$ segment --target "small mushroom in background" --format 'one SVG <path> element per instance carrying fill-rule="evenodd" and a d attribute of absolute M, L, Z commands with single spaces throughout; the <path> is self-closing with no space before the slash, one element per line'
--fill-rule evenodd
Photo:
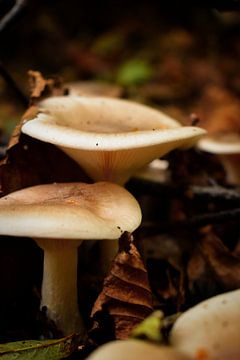
<path fill-rule="evenodd" d="M 67 88 L 70 95 L 91 96 L 103 96 L 116 98 L 121 97 L 121 96 L 123 92 L 123 88 L 122 87 L 115 84 L 105 83 L 107 82 L 93 81 L 76 81 L 74 82 L 66 83 L 65 86 Z"/>
<path fill-rule="evenodd" d="M 49 317 L 54 321 L 65 336 L 74 332 L 83 333 L 83 326 L 78 308 L 77 291 L 77 249 L 83 240 L 118 239 L 123 231 L 131 232 L 137 228 L 141 221 L 141 211 L 137 201 L 128 191 L 119 185 L 103 182 L 93 184 L 75 183 L 39 185 L 14 192 L 0 199 L 0 235 L 24 236 L 33 238 L 44 251 L 44 266 L 42 288 L 42 297 L 41 306 L 46 306 Z"/>
<path fill-rule="evenodd" d="M 223 166 L 225 170 L 226 174 L 226 180 L 229 184 L 236 185 L 240 185 L 240 135 L 236 133 L 222 133 L 218 134 L 210 136 L 210 135 L 200 139 L 197 145 L 199 149 L 209 153 L 217 155 Z"/>
<path fill-rule="evenodd" d="M 131 360 L 135 359 L 140 360 L 190 360 L 191 358 L 181 352 L 170 347 L 164 346 L 155 345 L 145 341 L 139 340 L 119 340 L 110 342 L 100 347 L 91 354 L 86 360 Z"/>
<path fill-rule="evenodd" d="M 167 160 L 165 160 L 155 159 L 147 165 L 141 169 L 132 176 L 135 178 L 140 179 L 157 183 L 162 183 L 166 182 L 169 178 L 170 173 L 169 175 L 168 168 L 169 164 Z"/>
<path fill-rule="evenodd" d="M 240 289 L 215 296 L 200 303 L 182 314 L 176 321 L 170 334 L 170 342 L 172 346 L 178 350 L 186 353 L 194 359 L 198 359 L 217 360 L 222 359 L 235 360 L 240 359 Z"/>
<path fill-rule="evenodd" d="M 39 104 L 40 113 L 33 119 L 24 123 L 22 127 L 22 132 L 30 136 L 56 145 L 82 166 L 90 177 L 95 181 L 101 180 L 114 182 L 123 185 L 138 170 L 152 161 L 176 148 L 192 146 L 206 131 L 196 127 L 183 127 L 176 121 L 161 112 L 144 105 L 125 100 L 102 97 L 88 97 L 69 96 L 50 98 Z"/>
<path fill-rule="evenodd" d="M 196 109 L 195 110 L 201 120 L 201 124 L 208 132 L 208 134 L 198 141 L 197 146 L 200 150 L 216 155 L 223 166 L 226 174 L 226 181 L 230 184 L 236 185 L 240 183 L 240 169 L 239 165 L 240 159 L 240 137 L 239 133 L 240 129 L 240 124 L 239 120 L 240 112 L 240 107 L 239 100 L 233 93 L 222 86 L 212 85 L 212 84 L 205 87 Z"/>

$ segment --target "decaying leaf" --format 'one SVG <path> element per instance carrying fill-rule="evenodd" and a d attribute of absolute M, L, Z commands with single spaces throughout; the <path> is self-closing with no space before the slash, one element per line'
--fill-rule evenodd
<path fill-rule="evenodd" d="M 219 290 L 216 281 L 212 272 L 198 247 L 196 247 L 191 253 L 190 258 L 187 265 L 188 287 L 189 292 L 191 295 L 189 300 L 190 304 L 193 304 L 208 297 L 215 295 Z"/>
<path fill-rule="evenodd" d="M 225 290 L 232 290 L 236 289 L 240 287 L 240 257 L 233 254 L 228 249 L 222 242 L 213 232 L 209 232 L 200 242 L 200 246 L 203 256 L 215 277 L 219 285 Z"/>
<path fill-rule="evenodd" d="M 22 119 L 15 129 L 10 140 L 8 148 L 9 149 L 18 143 L 21 132 L 22 121 L 24 120 L 33 118 L 38 112 L 37 106 L 38 102 L 48 97 L 53 96 L 60 96 L 66 94 L 67 90 L 63 88 L 60 79 L 45 79 L 40 72 L 30 70 L 28 73 L 29 77 L 30 91 L 29 102 L 29 106 L 24 114 Z"/>
<path fill-rule="evenodd" d="M 94 322 L 92 333 L 101 333 L 106 326 L 106 318 L 108 321 L 108 327 L 105 331 L 107 332 L 106 337 L 114 339 L 123 339 L 128 338 L 134 327 L 149 315 L 153 311 L 152 298 L 152 294 L 149 286 L 147 273 L 140 255 L 137 249 L 132 236 L 128 233 L 124 233 L 120 240 L 119 252 L 114 259 L 108 275 L 105 279 L 102 290 L 93 307 L 91 316 Z"/>
<path fill-rule="evenodd" d="M 79 166 L 62 152 L 52 145 L 34 139 L 21 133 L 21 121 L 15 129 L 10 140 L 6 157 L 0 163 L 0 189 L 1 195 L 5 195 L 16 190 L 26 187 L 44 183 L 76 181 L 88 181 L 88 178 Z M 30 99 L 30 105 L 23 117 L 24 119 L 33 117 L 37 114 L 37 109 L 36 105 L 38 101 L 48 96 L 59 95 L 63 95 L 65 91 L 61 89 L 59 81 L 49 79 L 45 80 L 39 72 L 30 72 L 32 87 Z"/>
<path fill-rule="evenodd" d="M 50 340 L 41 340 L 43 341 L 34 340 L 20 341 L 3 344 L 0 345 L 0 356 L 2 360 L 26 360 L 30 359 L 41 360 L 56 360 L 68 357 L 71 354 L 75 351 L 79 343 L 79 339 L 78 335 L 74 334 L 60 339 Z"/>
<path fill-rule="evenodd" d="M 29 76 L 30 88 L 31 92 L 30 97 L 30 105 L 35 104 L 40 100 L 41 100 L 46 97 L 53 96 L 58 96 L 65 95 L 67 91 L 63 88 L 60 80 L 56 78 L 57 79 L 45 79 L 40 72 L 31 70 L 28 72 Z"/>

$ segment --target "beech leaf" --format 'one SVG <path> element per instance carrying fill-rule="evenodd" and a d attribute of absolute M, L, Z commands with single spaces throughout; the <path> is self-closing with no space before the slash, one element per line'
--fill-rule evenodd
<path fill-rule="evenodd" d="M 5 158 L 0 163 L 0 191 L 2 196 L 17 190 L 23 188 L 40 184 L 56 182 L 89 181 L 89 179 L 81 168 L 71 159 L 60 150 L 56 146 L 36 140 L 24 134 L 21 134 L 22 120 L 16 127 L 11 137 Z M 28 108 L 23 117 L 24 120 L 33 118 L 37 113 L 38 109 L 36 105 L 41 99 L 51 96 L 63 95 L 66 91 L 61 88 L 59 81 L 51 79 L 44 79 L 40 73 L 31 71 L 30 73 L 31 85 L 30 107 Z"/>
<path fill-rule="evenodd" d="M 105 332 L 114 332 L 106 335 L 107 339 L 125 339 L 129 337 L 134 327 L 140 323 L 153 311 L 153 303 L 152 294 L 148 280 L 148 275 L 141 257 L 134 242 L 133 236 L 128 233 L 124 233 L 119 241 L 119 251 L 112 263 L 109 273 L 104 281 L 103 288 L 93 307 L 91 315 L 94 321 L 93 329 L 90 332 L 90 336 L 95 332 L 101 335 Z M 107 327 L 105 322 L 108 319 Z M 113 327 L 109 326 L 110 322 Z"/>
<path fill-rule="evenodd" d="M 28 360 L 32 359 L 37 360 L 56 360 L 60 359 L 65 358 L 72 354 L 77 347 L 79 343 L 79 336 L 76 334 L 74 334 L 60 339 L 50 340 L 44 340 L 40 341 L 36 340 L 32 340 L 12 342 L 3 344 L 0 344 L 0 356 L 2 360 Z"/>
<path fill-rule="evenodd" d="M 240 257 L 232 253 L 223 243 L 213 232 L 209 232 L 199 243 L 202 254 L 207 264 L 210 268 L 215 277 L 218 284 L 225 290 L 232 290 L 236 289 L 240 287 Z"/>

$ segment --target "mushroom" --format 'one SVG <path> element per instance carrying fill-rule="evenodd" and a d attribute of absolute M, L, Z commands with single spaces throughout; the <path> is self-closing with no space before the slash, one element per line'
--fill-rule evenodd
<path fill-rule="evenodd" d="M 182 314 L 176 321 L 170 334 L 170 342 L 177 350 L 186 352 L 190 356 L 197 359 L 202 358 L 210 360 L 225 359 L 233 359 L 238 360 L 240 357 L 240 289 L 215 296 L 200 303 Z"/>
<path fill-rule="evenodd" d="M 156 158 L 162 156 L 175 148 L 192 146 L 206 131 L 196 127 L 183 127 L 176 121 L 161 112 L 146 106 L 125 100 L 101 97 L 90 97 L 68 96 L 66 97 L 52 97 L 39 104 L 40 113 L 33 119 L 24 123 L 22 127 L 22 132 L 37 139 L 55 144 L 83 167 L 90 177 L 96 181 L 106 180 L 123 185 L 135 172 Z"/>
<path fill-rule="evenodd" d="M 123 340 L 113 341 L 106 344 L 100 347 L 91 354 L 86 360 L 134 360 L 132 359 L 144 360 L 148 359 L 155 360 L 191 360 L 188 356 L 181 352 L 170 347 L 164 346 L 160 346 L 153 344 L 140 340 L 133 340 Z"/>
<path fill-rule="evenodd" d="M 134 178 L 140 179 L 157 183 L 162 183 L 166 182 L 169 178 L 169 174 L 168 170 L 169 162 L 165 160 L 155 159 L 147 165 L 134 174 Z"/>
<path fill-rule="evenodd" d="M 199 149 L 210 153 L 218 156 L 225 170 L 226 174 L 226 179 L 229 184 L 235 185 L 240 184 L 240 137 L 238 133 L 218 133 L 220 134 L 211 135 L 205 137 L 199 140 L 198 145 Z"/>
<path fill-rule="evenodd" d="M 199 141 L 196 146 L 201 150 L 216 155 L 225 169 L 227 183 L 236 185 L 240 183 L 240 169 L 239 165 L 240 157 L 240 138 L 239 134 L 240 128 L 239 116 L 240 112 L 240 108 L 239 99 L 228 90 L 222 86 L 217 85 L 210 85 L 206 86 L 200 99 L 198 106 L 195 110 L 201 120 L 201 124 L 209 133 Z"/>
<path fill-rule="evenodd" d="M 68 90 L 70 95 L 91 96 L 103 96 L 116 98 L 121 97 L 121 96 L 123 92 L 123 88 L 115 84 L 105 83 L 107 82 L 93 81 L 73 81 L 75 82 L 66 83 L 65 85 Z"/>
<path fill-rule="evenodd" d="M 83 332 L 83 327 L 79 313 L 77 298 L 77 248 L 83 240 L 96 239 L 118 239 L 123 231 L 131 232 L 138 227 L 141 221 L 141 211 L 137 201 L 128 191 L 118 185 L 105 182 L 101 182 L 93 184 L 76 183 L 39 185 L 14 192 L 0 199 L 0 235 L 25 236 L 33 238 L 44 251 L 44 263 L 41 306 L 46 306 L 50 318 L 54 320 L 57 326 L 65 335 L 75 332 Z"/>
<path fill-rule="evenodd" d="M 191 147 L 206 131 L 196 127 L 183 127 L 176 121 L 161 112 L 146 106 L 125 100 L 102 97 L 64 96 L 66 97 L 52 97 L 39 104 L 40 113 L 34 119 L 25 122 L 22 128 L 22 132 L 37 139 L 55 144 L 84 168 L 88 175 L 95 181 L 105 180 L 124 185 L 133 174 L 156 158 L 162 156 L 177 147 Z M 101 244 L 103 260 L 103 272 L 106 268 L 116 253 L 117 243 L 108 241 Z"/>

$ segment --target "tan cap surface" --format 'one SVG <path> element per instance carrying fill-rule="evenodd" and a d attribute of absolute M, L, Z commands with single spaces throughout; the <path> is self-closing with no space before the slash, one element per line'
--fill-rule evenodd
<path fill-rule="evenodd" d="M 76 183 L 41 185 L 32 187 L 12 193 L 0 199 L 0 234 L 3 235 L 38 237 L 74 239 L 118 239 L 123 231 L 127 231 L 131 232 L 137 228 L 141 221 L 141 210 L 135 198 L 125 189 L 115 184 L 103 182 L 92 184 Z"/>
<path fill-rule="evenodd" d="M 113 341 L 104 345 L 100 347 L 89 356 L 86 360 L 189 360 L 190 358 L 186 355 L 172 348 L 164 346 L 151 344 L 145 341 L 137 340 L 122 340 L 118 341 Z"/>
<path fill-rule="evenodd" d="M 194 357 L 201 354 L 205 354 L 205 358 L 210 360 L 225 359 L 240 359 L 240 290 L 236 290 L 216 296 L 215 296 L 200 303 L 182 314 L 177 320 L 174 325 L 170 335 L 170 341 L 173 346 L 180 350 L 185 352 Z"/>

